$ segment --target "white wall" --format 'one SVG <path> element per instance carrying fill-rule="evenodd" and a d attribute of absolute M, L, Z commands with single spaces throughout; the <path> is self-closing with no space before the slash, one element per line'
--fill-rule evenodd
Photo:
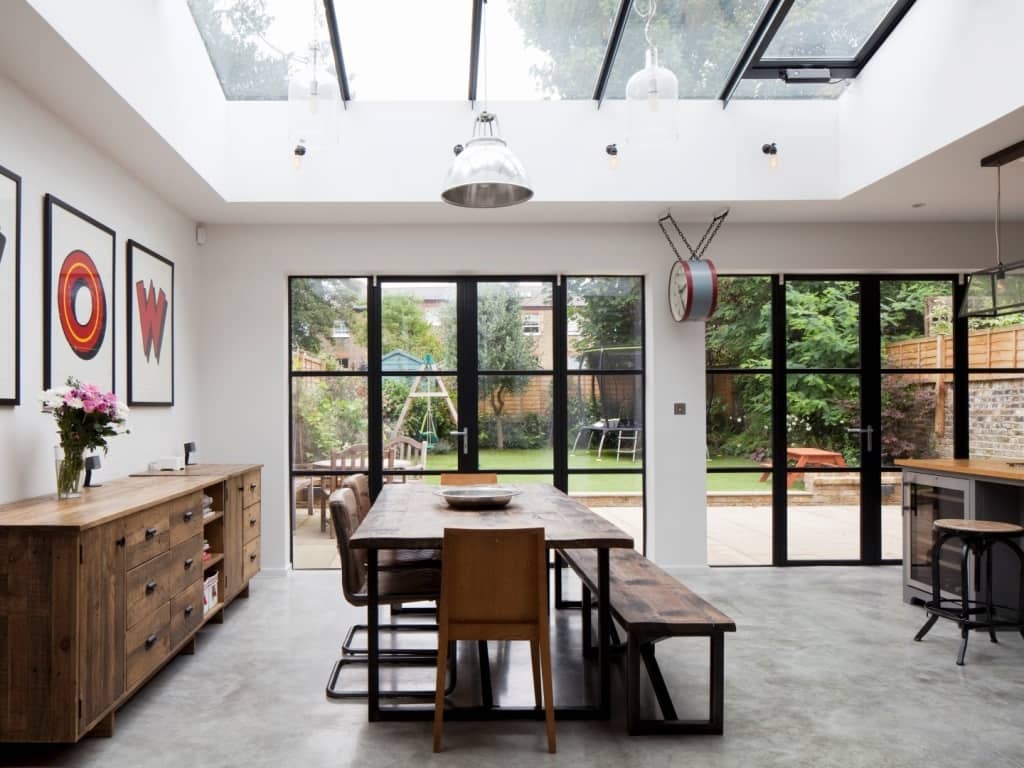
<path fill-rule="evenodd" d="M 193 224 L 43 109 L 9 81 L 0 76 L 0 163 L 22 177 L 21 326 L 21 406 L 0 408 L 0 503 L 55 491 L 53 447 L 58 442 L 52 417 L 41 413 L 37 397 L 42 388 L 43 194 L 52 193 L 117 231 L 115 300 L 116 390 L 122 397 L 126 392 L 125 242 L 131 237 L 175 262 L 175 328 L 176 404 L 173 408 L 140 408 L 133 411 L 130 422 L 131 435 L 112 438 L 103 476 L 109 479 L 143 467 L 149 458 L 179 452 L 185 439 L 202 441 L 197 403 L 199 399 L 196 365 L 199 325 L 195 301 L 196 284 Z"/>
<path fill-rule="evenodd" d="M 210 227 L 208 244 L 203 248 L 200 294 L 204 328 L 200 357 L 204 454 L 222 460 L 264 462 L 263 564 L 266 569 L 286 568 L 288 553 L 288 444 L 287 275 L 343 275 L 568 274 L 609 273 L 644 274 L 647 278 L 648 377 L 647 409 L 649 554 L 667 566 L 705 563 L 706 554 L 703 324 L 672 323 L 667 306 L 665 280 L 672 257 L 655 224 L 619 226 L 528 225 L 514 226 L 283 226 L 227 225 Z M 952 270 L 988 263 L 991 235 L 985 226 L 835 225 L 726 226 L 708 253 L 724 272 Z M 672 416 L 672 402 L 687 402 L 687 416 Z"/>

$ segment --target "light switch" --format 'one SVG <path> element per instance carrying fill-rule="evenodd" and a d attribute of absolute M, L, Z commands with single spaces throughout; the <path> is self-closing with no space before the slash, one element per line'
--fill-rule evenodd
<path fill-rule="evenodd" d="M 674 415 L 686 415 L 686 403 L 674 403 Z"/>

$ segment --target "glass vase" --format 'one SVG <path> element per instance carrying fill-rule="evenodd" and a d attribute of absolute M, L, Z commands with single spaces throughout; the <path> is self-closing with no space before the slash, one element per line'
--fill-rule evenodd
<path fill-rule="evenodd" d="M 79 490 L 84 476 L 84 451 L 77 449 L 67 449 L 58 445 L 55 449 L 55 464 L 57 484 L 57 495 L 59 500 L 78 498 L 81 494 Z"/>

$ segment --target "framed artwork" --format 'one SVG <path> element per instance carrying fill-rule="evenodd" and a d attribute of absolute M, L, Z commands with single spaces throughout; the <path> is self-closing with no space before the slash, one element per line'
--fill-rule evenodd
<path fill-rule="evenodd" d="M 129 406 L 174 405 L 174 263 L 133 240 L 129 239 L 127 243 L 128 370 L 127 399 Z"/>
<path fill-rule="evenodd" d="M 115 231 L 48 193 L 44 198 L 44 333 L 43 388 L 62 385 L 69 375 L 107 391 L 115 390 L 115 259 L 116 237 Z"/>
<path fill-rule="evenodd" d="M 20 302 L 21 180 L 19 176 L 0 166 L 0 405 L 17 405 L 20 401 Z"/>

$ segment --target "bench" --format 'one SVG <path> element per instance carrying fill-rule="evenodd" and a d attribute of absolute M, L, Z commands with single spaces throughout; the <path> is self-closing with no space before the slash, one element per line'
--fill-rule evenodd
<path fill-rule="evenodd" d="M 722 734 L 724 721 L 724 633 L 736 631 L 735 622 L 635 550 L 611 550 L 609 560 L 609 600 L 612 616 L 626 633 L 626 704 L 627 726 L 630 734 Z M 678 718 L 655 655 L 654 644 L 669 637 L 710 637 L 710 696 L 709 717 L 705 720 L 682 720 Z M 592 653 L 591 628 L 592 593 L 597 593 L 598 563 L 596 550 L 558 550 L 556 557 L 556 585 L 560 585 L 561 560 L 565 561 L 581 579 L 583 587 L 582 608 L 585 653 Z M 641 719 L 639 710 L 641 660 L 645 667 L 664 719 Z M 559 588 L 556 592 L 556 606 L 560 597 Z"/>

